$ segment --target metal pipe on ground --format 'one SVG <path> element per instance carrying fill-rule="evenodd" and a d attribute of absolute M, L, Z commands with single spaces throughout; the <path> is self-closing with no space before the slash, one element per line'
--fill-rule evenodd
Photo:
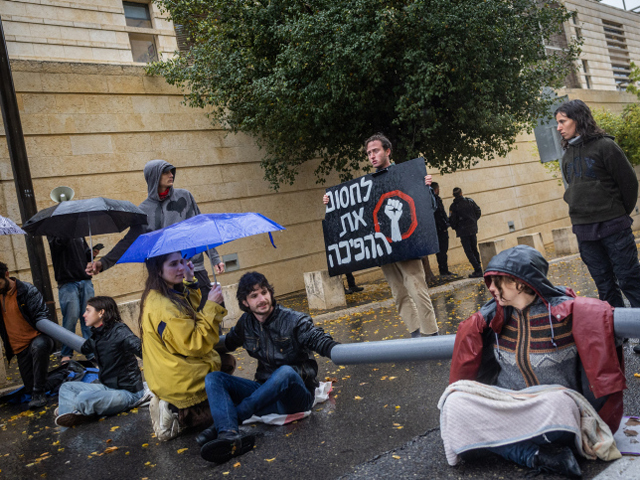
<path fill-rule="evenodd" d="M 331 360 L 337 365 L 403 362 L 433 360 L 447 360 L 452 358 L 455 335 L 443 335 L 441 336 L 407 339 L 390 340 L 350 344 L 341 344 L 334 347 L 331 353 Z M 623 338 L 640 338 L 640 308 L 617 308 L 614 312 L 614 328 L 616 336 Z"/>
<path fill-rule="evenodd" d="M 85 341 L 85 339 L 49 320 L 41 320 L 36 323 L 36 329 L 54 339 L 59 341 L 70 348 L 80 353 L 81 348 Z"/>

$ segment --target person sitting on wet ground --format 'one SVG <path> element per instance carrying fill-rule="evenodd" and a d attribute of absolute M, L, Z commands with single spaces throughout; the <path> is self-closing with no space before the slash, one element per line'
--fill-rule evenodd
<path fill-rule="evenodd" d="M 262 273 L 254 272 L 244 274 L 238 283 L 237 298 L 241 309 L 245 312 L 226 336 L 225 347 L 229 352 L 243 346 L 249 355 L 258 360 L 254 381 L 231 376 L 222 372 L 211 372 L 205 379 L 206 388 L 209 398 L 217 398 L 210 405 L 214 426 L 201 433 L 200 438 L 210 440 L 201 447 L 201 456 L 208 461 L 223 463 L 235 456 L 241 455 L 251 450 L 255 442 L 254 435 L 239 431 L 239 424 L 255 415 L 261 416 L 274 413 L 285 414 L 308 411 L 314 404 L 315 390 L 319 383 L 317 379 L 318 365 L 312 356 L 312 350 L 325 357 L 330 357 L 331 351 L 338 343 L 320 328 L 315 326 L 309 315 L 286 308 L 276 303 L 273 288 Z"/>
<path fill-rule="evenodd" d="M 577 297 L 571 289 L 555 286 L 547 279 L 548 263 L 537 250 L 527 246 L 518 246 L 495 255 L 484 272 L 485 282 L 494 298 L 461 324 L 456 335 L 450 374 L 450 384 L 440 400 L 441 430 L 448 462 L 454 466 L 462 456 L 479 449 L 493 452 L 519 464 L 540 471 L 580 477 L 581 471 L 572 451 L 567 445 L 573 443 L 580 454 L 592 459 L 612 460 L 620 457 L 612 435 L 619 427 L 623 411 L 623 391 L 626 387 L 622 358 L 621 342 L 614 337 L 613 308 L 606 302 L 591 298 Z"/>
<path fill-rule="evenodd" d="M 149 409 L 154 432 L 160 441 L 172 439 L 189 427 L 208 427 L 212 424 L 205 385 L 205 375 L 223 368 L 232 374 L 234 368 L 232 355 L 224 355 L 224 364 L 220 355 L 214 348 L 219 340 L 219 325 L 228 311 L 222 306 L 223 298 L 220 285 L 216 284 L 209 292 L 203 308 L 198 309 L 201 304 L 201 293 L 194 271 L 193 263 L 183 258 L 180 251 L 147 259 L 146 264 L 148 275 L 142 296 L 139 320 L 146 382 L 153 393 Z"/>
<path fill-rule="evenodd" d="M 117 305 L 113 298 L 104 296 L 89 298 L 84 316 L 85 324 L 91 328 L 92 336 L 82 344 L 81 352 L 85 355 L 94 355 L 99 367 L 99 383 L 67 382 L 61 385 L 59 391 L 59 405 L 55 422 L 58 426 L 69 427 L 82 424 L 104 415 L 112 415 L 128 410 L 140 402 L 145 392 L 140 371 L 136 357 L 142 358 L 141 344 L 140 339 L 122 322 Z"/>

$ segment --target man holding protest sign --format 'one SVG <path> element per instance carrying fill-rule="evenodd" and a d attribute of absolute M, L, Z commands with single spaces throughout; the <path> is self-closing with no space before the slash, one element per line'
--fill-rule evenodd
<path fill-rule="evenodd" d="M 395 299 L 399 314 L 413 337 L 437 335 L 438 329 L 432 303 L 429 295 L 423 266 L 420 257 L 423 255 L 416 252 L 415 258 L 383 264 L 381 267 Z M 372 166 L 380 173 L 392 167 L 391 160 L 392 145 L 388 138 L 381 134 L 375 134 L 365 142 L 366 153 Z M 386 215 L 390 222 L 390 237 L 389 242 L 393 245 L 399 244 L 405 238 L 399 227 L 403 209 L 401 197 L 388 196 L 382 215 Z M 384 252 L 373 247 L 369 250 L 365 248 L 368 260 L 369 252 L 375 257 L 376 251 Z M 330 204 L 330 196 L 325 194 L 322 201 L 326 205 Z M 424 179 L 427 186 L 431 184 L 431 175 L 426 175 Z M 381 242 L 386 243 L 387 252 L 391 250 L 389 245 L 383 237 Z M 377 233 L 376 238 L 385 236 Z M 363 180 L 362 185 L 371 181 Z M 356 245 L 359 239 L 355 239 Z"/>

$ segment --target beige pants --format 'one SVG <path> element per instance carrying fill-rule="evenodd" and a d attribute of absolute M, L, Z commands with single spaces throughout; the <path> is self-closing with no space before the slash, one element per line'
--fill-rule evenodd
<path fill-rule="evenodd" d="M 432 303 L 428 292 L 423 265 L 421 259 L 414 259 L 383 265 L 382 270 L 393 294 L 399 314 L 410 332 L 419 329 L 422 334 L 432 334 L 437 332 L 438 328 Z"/>

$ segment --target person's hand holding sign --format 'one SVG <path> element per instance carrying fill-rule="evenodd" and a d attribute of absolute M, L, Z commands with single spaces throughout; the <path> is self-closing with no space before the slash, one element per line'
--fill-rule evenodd
<path fill-rule="evenodd" d="M 400 200 L 390 198 L 387 202 L 385 208 L 385 213 L 391 221 L 391 238 L 393 242 L 397 242 L 402 241 L 402 235 L 400 231 L 399 221 L 402 215 L 403 204 Z"/>

